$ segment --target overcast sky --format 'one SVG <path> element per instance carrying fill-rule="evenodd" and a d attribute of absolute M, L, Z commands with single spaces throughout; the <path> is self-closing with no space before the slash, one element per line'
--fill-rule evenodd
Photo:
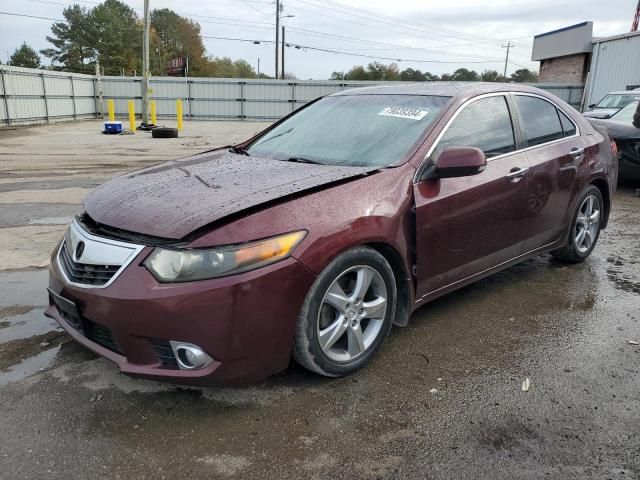
<path fill-rule="evenodd" d="M 537 62 L 530 62 L 533 35 L 589 20 L 594 21 L 594 35 L 599 36 L 613 35 L 629 31 L 637 0 L 489 0 L 485 1 L 453 0 L 284 0 L 284 15 L 296 15 L 285 19 L 287 43 L 375 57 L 389 57 L 377 60 L 389 64 L 395 58 L 401 69 L 410 67 L 439 74 L 463 67 L 478 70 L 504 68 L 505 50 L 501 44 L 511 41 L 516 44 L 510 55 L 509 74 L 522 66 L 537 69 Z M 190 16 L 201 24 L 203 36 L 240 38 L 250 40 L 274 40 L 275 4 L 268 0 L 151 0 L 151 8 L 170 8 L 184 16 Z M 289 47 L 286 52 L 286 70 L 303 79 L 327 79 L 333 71 L 346 71 L 354 65 L 368 63 L 377 59 Z M 50 46 L 45 38 L 50 32 L 51 21 L 4 15 L 0 15 L 0 57 L 4 63 L 13 50 L 24 40 L 38 50 Z M 207 54 L 246 59 L 256 68 L 260 58 L 260 71 L 274 75 L 274 45 L 204 38 Z M 0 11 L 56 18 L 61 18 L 64 5 L 74 4 L 73 0 L 0 0 Z M 141 14 L 144 0 L 124 0 Z M 84 6 L 90 7 L 99 0 L 78 2 Z"/>

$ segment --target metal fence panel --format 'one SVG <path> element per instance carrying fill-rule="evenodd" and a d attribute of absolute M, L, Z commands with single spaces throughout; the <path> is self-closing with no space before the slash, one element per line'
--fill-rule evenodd
<path fill-rule="evenodd" d="M 86 117 L 90 116 L 93 117 L 96 115 L 95 108 L 95 102 L 92 96 L 91 98 L 76 98 L 75 104 L 76 106 L 76 115 L 79 117 Z"/>
<path fill-rule="evenodd" d="M 43 77 L 44 85 L 46 90 L 47 96 L 64 96 L 69 97 L 73 96 L 72 88 L 71 84 L 70 77 L 64 77 L 50 76 L 44 75 Z"/>
<path fill-rule="evenodd" d="M 241 119 L 242 111 L 242 107 L 241 102 L 230 100 L 212 100 L 208 101 L 204 101 L 192 102 L 191 109 L 193 119 L 233 119 L 237 120 Z M 175 105 L 168 116 L 175 117 Z"/>
<path fill-rule="evenodd" d="M 42 98 L 35 96 L 37 97 L 8 97 L 8 109 L 10 114 L 13 118 L 23 120 L 29 122 L 33 122 L 37 120 L 46 120 L 46 109 Z"/>
<path fill-rule="evenodd" d="M 319 97 L 347 89 L 373 85 L 390 84 L 395 82 L 343 81 L 310 81 L 255 79 L 153 77 L 150 82 L 151 98 L 156 100 L 158 118 L 175 118 L 176 105 L 175 100 L 179 98 L 183 100 L 183 111 L 185 119 L 217 119 L 276 120 L 309 102 Z M 0 122 L 6 124 L 37 123 L 94 116 L 100 117 L 100 103 L 97 97 L 97 77 L 87 75 L 29 69 L 0 65 Z M 128 118 L 128 100 L 134 100 L 138 118 L 141 111 L 141 77 L 102 77 L 103 109 L 106 114 L 106 101 L 113 98 L 117 117 Z M 533 84 L 554 94 L 576 107 L 581 103 L 583 85 Z"/>
<path fill-rule="evenodd" d="M 74 117 L 74 113 L 73 102 L 71 97 L 67 98 L 47 98 L 47 106 L 50 117 Z"/>
<path fill-rule="evenodd" d="M 76 97 L 94 97 L 94 83 L 93 79 L 89 79 L 73 77 L 74 93 Z"/>

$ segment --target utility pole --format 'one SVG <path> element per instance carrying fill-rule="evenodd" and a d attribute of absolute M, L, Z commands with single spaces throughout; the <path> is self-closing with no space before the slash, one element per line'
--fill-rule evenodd
<path fill-rule="evenodd" d="M 504 73 L 503 75 L 506 80 L 509 55 L 510 49 L 515 46 L 514 44 L 509 41 L 506 45 L 502 45 L 502 48 L 507 48 L 505 64 L 504 69 Z"/>
<path fill-rule="evenodd" d="M 97 87 L 97 94 L 99 102 L 100 117 L 104 119 L 103 102 L 103 95 L 101 79 L 100 65 L 98 60 L 96 60 L 95 68 L 95 72 Z"/>
<path fill-rule="evenodd" d="M 280 0 L 276 0 L 275 5 L 276 3 L 276 25 L 275 48 L 275 78 L 278 79 L 279 55 L 279 36 L 280 24 L 279 26 L 280 20 Z"/>
<path fill-rule="evenodd" d="M 259 79 L 260 77 L 260 59 L 258 56 L 257 63 L 257 75 Z"/>
<path fill-rule="evenodd" d="M 149 124 L 149 100 L 148 96 L 149 80 L 149 47 L 150 27 L 150 23 L 149 0 L 144 0 L 144 18 L 143 25 L 144 29 L 143 38 L 143 64 L 142 93 L 142 123 L 144 127 Z"/>
<path fill-rule="evenodd" d="M 281 58 L 281 78 L 285 80 L 285 28 L 284 24 L 281 28 L 282 29 L 282 33 Z"/>

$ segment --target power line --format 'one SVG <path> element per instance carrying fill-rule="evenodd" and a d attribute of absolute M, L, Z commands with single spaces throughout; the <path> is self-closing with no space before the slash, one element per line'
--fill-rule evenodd
<path fill-rule="evenodd" d="M 38 16 L 33 15 L 16 13 L 0 11 L 0 15 L 5 15 L 30 18 L 36 19 L 40 19 L 54 21 L 63 21 L 63 20 L 55 18 L 48 17 Z"/>
<path fill-rule="evenodd" d="M 394 17 L 389 15 L 382 14 L 369 10 L 347 5 L 331 0 L 295 0 L 307 4 L 324 4 L 325 8 L 329 8 L 338 11 L 343 11 L 344 14 L 351 14 L 347 12 L 355 12 L 360 15 L 364 15 L 381 19 L 394 23 L 398 23 L 405 27 L 410 26 L 414 26 L 419 29 L 424 30 L 432 30 L 449 34 L 456 37 L 465 37 L 471 39 L 488 41 L 493 43 L 498 42 L 503 42 L 504 38 L 498 38 L 467 33 L 465 32 L 422 24 L 405 18 Z"/>
<path fill-rule="evenodd" d="M 369 29 L 375 30 L 378 35 L 381 32 L 380 27 L 372 25 L 370 17 L 358 16 L 364 20 L 368 20 L 370 23 L 340 17 L 322 12 L 311 10 L 294 5 L 293 7 L 295 11 L 308 13 L 348 23 L 351 26 L 357 24 Z M 432 33 L 422 30 L 412 32 L 398 25 L 386 22 L 382 23 L 392 28 L 391 30 L 385 29 L 387 32 L 404 36 L 422 39 L 426 38 L 430 40 L 442 41 L 442 39 L 437 37 L 437 33 Z M 476 40 L 470 43 L 452 43 L 435 45 L 436 48 L 445 48 L 468 47 L 487 48 L 482 45 L 478 45 L 479 42 Z M 499 48 L 498 44 L 490 44 L 495 48 Z M 325 8 L 314 4 L 316 8 Z M 402 28 L 402 31 L 392 29 L 397 29 Z"/>
<path fill-rule="evenodd" d="M 394 44 L 361 39 L 353 37 L 316 31 L 294 27 L 288 27 L 288 29 L 297 32 L 301 32 L 302 35 L 306 35 L 341 40 L 347 40 L 365 44 L 393 47 L 393 49 L 400 50 L 408 50 L 425 52 L 430 53 L 451 55 L 469 57 L 477 57 L 477 55 L 473 54 L 454 53 L 431 49 Z"/>
<path fill-rule="evenodd" d="M 398 25 L 402 27 L 405 32 L 409 29 L 432 35 L 437 33 L 451 37 L 462 38 L 479 42 L 494 44 L 501 42 L 501 39 L 488 39 L 476 35 L 453 31 L 437 27 L 425 26 L 409 20 L 379 14 L 366 10 L 346 6 L 325 0 L 296 0 L 294 1 L 318 8 L 327 9 L 332 10 L 341 14 L 389 25 L 394 26 Z M 314 2 L 321 2 L 321 5 Z"/>
<path fill-rule="evenodd" d="M 444 64 L 467 64 L 502 63 L 501 59 L 496 60 L 494 59 L 470 61 L 453 61 L 435 60 L 413 59 L 393 57 L 369 55 L 343 50 L 339 50 L 324 48 L 301 44 L 287 43 L 286 47 L 293 48 L 300 50 L 309 50 L 366 58 L 399 62 L 425 63 Z M 257 44 L 269 44 L 276 42 L 273 40 L 265 40 L 251 39 L 232 37 L 205 36 L 201 38 L 234 41 L 247 42 Z"/>

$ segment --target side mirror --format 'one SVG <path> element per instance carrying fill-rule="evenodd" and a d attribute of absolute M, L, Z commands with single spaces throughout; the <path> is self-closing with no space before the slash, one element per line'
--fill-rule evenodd
<path fill-rule="evenodd" d="M 592 104 L 588 105 L 588 107 L 589 109 L 593 109 L 596 105 L 597 104 Z"/>
<path fill-rule="evenodd" d="M 487 164 L 485 155 L 483 151 L 477 148 L 471 147 L 454 147 L 444 149 L 438 157 L 434 172 L 437 177 L 442 178 L 449 178 L 469 176 L 477 174 L 483 171 Z"/>

